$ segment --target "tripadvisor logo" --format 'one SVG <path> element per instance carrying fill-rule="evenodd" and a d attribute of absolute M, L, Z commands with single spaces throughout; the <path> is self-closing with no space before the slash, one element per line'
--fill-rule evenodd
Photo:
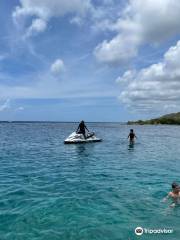
<path fill-rule="evenodd" d="M 143 233 L 144 232 L 142 227 L 137 227 L 135 230 L 135 234 L 139 236 L 141 236 Z"/>
<path fill-rule="evenodd" d="M 167 228 L 159 229 L 151 229 L 147 228 L 137 227 L 135 230 L 135 234 L 139 236 L 143 235 L 144 234 L 171 234 L 173 233 L 173 229 L 165 229 Z"/>

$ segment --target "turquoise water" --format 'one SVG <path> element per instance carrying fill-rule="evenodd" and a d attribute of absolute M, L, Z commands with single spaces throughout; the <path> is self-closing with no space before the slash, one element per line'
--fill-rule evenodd
<path fill-rule="evenodd" d="M 161 203 L 162 199 L 170 189 L 171 181 L 180 181 L 180 126 L 134 126 L 138 139 L 134 146 L 128 146 L 127 136 L 129 132 L 129 126 L 109 123 L 103 124 L 94 123 L 88 124 L 89 129 L 94 131 L 105 140 L 101 143 L 97 143 L 74 145 L 64 145 L 63 140 L 76 128 L 78 124 L 68 123 L 5 123 L 0 125 L 0 240 L 74 240 L 100 240 L 169 239 L 180 240 L 180 206 L 173 209 L 169 208 L 170 203 Z M 172 235 L 144 235 L 138 238 L 134 233 L 134 229 L 138 226 L 149 228 L 162 228 L 166 227 L 175 229 Z"/>

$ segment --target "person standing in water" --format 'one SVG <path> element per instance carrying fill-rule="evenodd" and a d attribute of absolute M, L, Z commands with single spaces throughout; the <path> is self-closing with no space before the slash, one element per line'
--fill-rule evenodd
<path fill-rule="evenodd" d="M 83 134 L 83 135 L 86 140 L 86 130 L 89 132 L 88 128 L 86 126 L 84 121 L 82 120 L 79 125 L 77 129 L 76 133 Z"/>
<path fill-rule="evenodd" d="M 130 143 L 134 143 L 135 138 L 137 138 L 135 134 L 133 129 L 131 129 L 129 134 L 128 137 L 129 141 L 130 139 Z"/>
<path fill-rule="evenodd" d="M 171 198 L 173 202 L 170 206 L 170 207 L 174 207 L 178 204 L 180 204 L 180 187 L 177 183 L 173 182 L 172 185 L 172 191 L 169 192 L 167 196 L 167 197 L 164 198 L 164 202 L 165 202 L 170 198 Z"/>

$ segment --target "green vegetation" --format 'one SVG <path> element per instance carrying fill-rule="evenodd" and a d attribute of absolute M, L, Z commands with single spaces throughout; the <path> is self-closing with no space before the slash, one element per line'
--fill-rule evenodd
<path fill-rule="evenodd" d="M 134 124 L 140 125 L 151 124 L 165 124 L 176 125 L 180 125 L 180 112 L 176 113 L 174 113 L 165 115 L 161 117 L 153 119 L 142 121 L 144 120 L 132 121 L 128 121 L 128 123 L 129 125 Z"/>

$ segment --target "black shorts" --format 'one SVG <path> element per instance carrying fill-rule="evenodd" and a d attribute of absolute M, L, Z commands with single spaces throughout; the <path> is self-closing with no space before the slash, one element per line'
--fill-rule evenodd
<path fill-rule="evenodd" d="M 85 135 L 85 131 L 81 130 L 77 133 Z"/>

